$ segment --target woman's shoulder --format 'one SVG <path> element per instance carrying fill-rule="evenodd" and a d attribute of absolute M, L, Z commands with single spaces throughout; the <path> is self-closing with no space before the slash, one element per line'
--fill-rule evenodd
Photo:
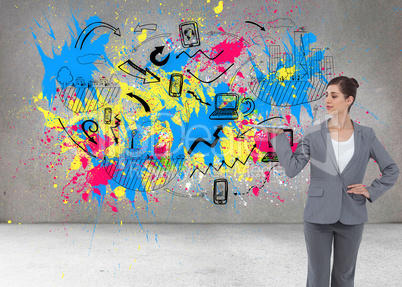
<path fill-rule="evenodd" d="M 354 132 L 357 133 L 361 133 L 362 138 L 366 140 L 371 142 L 376 136 L 374 131 L 373 128 L 372 128 L 368 126 L 362 125 L 360 123 L 356 123 L 355 121 L 353 122 L 354 126 Z"/>
<path fill-rule="evenodd" d="M 374 132 L 374 131 L 371 127 L 367 126 L 361 124 L 356 122 L 357 121 L 353 121 L 354 129 L 356 133 L 356 131 L 359 132 L 363 132 L 365 134 L 370 134 Z"/>

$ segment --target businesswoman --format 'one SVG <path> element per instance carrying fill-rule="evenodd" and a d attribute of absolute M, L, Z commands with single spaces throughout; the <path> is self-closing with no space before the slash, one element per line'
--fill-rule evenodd
<path fill-rule="evenodd" d="M 356 91 L 359 85 L 355 79 L 342 76 L 331 80 L 327 87 L 325 104 L 328 114 L 333 117 L 319 125 L 315 125 L 307 128 L 293 153 L 287 138 L 282 129 L 263 128 L 265 132 L 278 134 L 270 140 L 276 152 L 280 163 L 288 177 L 295 177 L 310 161 L 311 171 L 311 177 L 304 214 L 304 229 L 308 258 L 308 265 L 307 286 L 323 287 L 328 286 L 331 278 L 331 287 L 345 287 L 354 286 L 354 278 L 357 255 L 362 236 L 364 224 L 367 220 L 366 201 L 373 202 L 393 186 L 399 176 L 399 169 L 384 147 L 377 138 L 372 128 L 357 124 L 350 119 L 349 111 L 356 98 Z M 367 186 L 362 184 L 368 161 L 372 157 L 378 164 L 382 175 Z M 330 279 L 330 262 L 332 247 L 334 251 L 332 274 Z"/>

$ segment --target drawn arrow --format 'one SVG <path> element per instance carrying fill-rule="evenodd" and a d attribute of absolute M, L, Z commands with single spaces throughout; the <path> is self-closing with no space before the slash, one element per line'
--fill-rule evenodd
<path fill-rule="evenodd" d="M 161 61 L 156 60 L 156 56 L 159 54 L 162 54 L 163 50 L 165 46 L 157 46 L 159 47 L 155 47 L 155 49 L 150 55 L 150 59 L 153 64 L 157 66 L 161 66 L 165 65 L 168 61 L 170 56 L 170 54 L 169 54 Z"/>
<path fill-rule="evenodd" d="M 244 135 L 248 132 L 254 128 L 251 128 L 249 129 L 242 133 L 241 133 L 240 129 L 239 131 L 236 137 L 236 138 L 240 139 L 244 139 Z M 258 125 L 262 124 L 266 122 L 274 119 L 279 118 L 283 119 L 283 117 L 277 116 L 269 118 L 268 119 L 258 123 L 256 124 Z"/>
<path fill-rule="evenodd" d="M 220 138 L 218 134 L 223 129 L 223 125 L 219 125 L 213 135 L 215 138 L 215 140 L 211 143 L 210 143 L 203 138 L 200 137 L 195 140 L 188 151 L 188 154 L 191 154 L 194 149 L 199 143 L 203 143 L 212 148 L 214 148 L 218 142 Z"/>
<path fill-rule="evenodd" d="M 159 34 L 154 36 L 150 38 L 148 38 L 135 47 L 133 48 L 133 52 L 139 51 L 138 50 L 139 48 L 146 43 L 152 40 L 160 38 L 166 38 L 171 36 L 171 33 L 167 33 L 165 34 Z"/>
<path fill-rule="evenodd" d="M 248 116 L 250 114 L 254 111 L 255 107 L 255 105 L 254 101 L 250 98 L 243 98 L 241 102 L 241 103 L 245 103 L 244 102 L 248 104 L 249 106 L 249 108 L 244 112 L 242 112 L 244 117 Z"/>
<path fill-rule="evenodd" d="M 85 124 L 89 122 L 91 123 L 91 126 L 89 127 L 89 131 L 93 133 L 97 132 L 98 130 L 98 125 L 95 121 L 91 120 L 85 120 L 81 125 L 81 127 L 84 133 L 89 140 L 90 141 L 95 144 L 97 144 L 97 142 L 90 136 L 89 136 L 85 127 Z M 94 130 L 91 129 L 94 124 L 95 128 Z"/>
<path fill-rule="evenodd" d="M 138 32 L 142 32 L 142 30 L 151 30 L 156 31 L 157 29 L 157 24 L 145 24 L 143 25 L 137 24 L 136 28 L 134 29 L 134 33 Z"/>
<path fill-rule="evenodd" d="M 265 31 L 265 28 L 262 26 L 261 26 L 258 24 L 254 22 L 250 21 L 245 21 L 245 23 L 249 23 L 255 25 L 259 27 L 261 31 Z"/>
<path fill-rule="evenodd" d="M 118 114 L 114 117 L 116 121 L 115 122 L 115 126 L 110 127 L 110 129 L 112 132 L 114 139 L 114 141 L 117 145 L 118 143 L 118 138 L 115 134 L 113 129 L 116 128 L 118 128 L 120 125 L 121 120 L 118 118 Z"/>
<path fill-rule="evenodd" d="M 241 68 L 242 69 L 249 61 L 253 61 L 255 58 L 256 57 L 252 56 L 250 57 L 240 66 L 238 68 L 234 74 L 229 83 L 230 85 L 230 90 L 233 90 L 234 80 L 237 76 L 237 75 Z"/>
<path fill-rule="evenodd" d="M 211 162 L 208 167 L 205 171 L 203 171 L 197 167 L 194 169 L 190 176 L 190 178 L 192 177 L 195 172 L 197 170 L 205 175 L 212 167 L 215 171 L 219 171 L 222 167 L 224 165 L 232 169 L 234 169 L 233 168 L 237 162 L 239 162 L 243 165 L 245 165 L 256 147 L 256 143 L 252 148 L 249 154 L 245 160 L 243 161 L 242 162 L 239 158 L 235 158 L 235 159 L 232 165 L 227 164 L 225 160 L 223 160 L 221 164 L 217 169 Z"/>
<path fill-rule="evenodd" d="M 228 71 L 234 64 L 232 63 L 229 67 L 218 76 L 214 79 L 210 81 L 204 81 L 200 79 L 196 76 L 188 69 L 187 68 L 187 72 L 197 79 L 201 82 L 206 83 L 211 83 L 215 81 Z"/>
<path fill-rule="evenodd" d="M 84 38 L 82 39 L 80 49 L 81 50 L 84 43 L 86 39 L 90 34 L 90 33 L 96 29 L 101 27 L 105 27 L 110 29 L 113 30 L 115 35 L 120 36 L 121 36 L 120 29 L 118 28 L 116 28 L 109 24 L 104 22 L 94 22 L 90 24 L 83 29 L 78 38 L 75 45 L 75 48 L 77 48 L 77 44 L 78 44 L 82 35 L 86 32 L 86 34 Z M 85 31 L 90 28 L 92 28 L 89 32 Z"/>
<path fill-rule="evenodd" d="M 216 34 L 216 35 L 220 34 L 221 35 L 227 35 L 237 39 L 240 41 L 244 42 L 245 43 L 249 46 L 251 46 L 250 42 L 249 42 L 242 37 L 244 36 L 239 36 L 235 34 L 219 31 L 210 31 L 206 33 L 211 36 L 212 36 Z"/>
<path fill-rule="evenodd" d="M 130 93 L 127 93 L 127 94 L 129 97 L 137 99 L 143 106 L 146 112 L 150 112 L 150 108 L 148 104 L 143 99 L 138 96 L 134 95 L 131 91 Z"/>
<path fill-rule="evenodd" d="M 257 186 L 259 185 L 254 185 L 249 188 L 247 192 L 239 193 L 241 192 L 236 192 L 232 193 L 236 196 L 239 195 L 246 195 L 250 193 L 253 189 L 254 188 L 256 187 L 260 189 L 263 188 L 268 181 L 269 177 L 267 176 L 265 176 L 265 179 L 263 183 L 261 184 L 263 185 Z M 278 164 L 275 164 L 275 165 L 271 167 L 272 168 L 268 171 L 269 175 L 273 169 L 274 168 L 278 166 Z"/>
<path fill-rule="evenodd" d="M 194 92 L 190 91 L 186 92 L 192 95 L 193 95 L 194 98 L 200 102 L 209 106 L 210 106 L 212 105 L 208 103 L 201 100 Z"/>
<path fill-rule="evenodd" d="M 198 53 L 202 53 L 204 56 L 210 60 L 213 60 L 220 56 L 223 52 L 223 50 L 214 57 L 209 57 L 206 53 L 201 50 L 196 51 L 193 55 L 189 55 L 186 51 L 182 51 L 179 55 L 176 56 L 177 60 L 183 53 L 185 54 L 190 58 L 191 58 L 195 57 Z"/>
<path fill-rule="evenodd" d="M 132 76 L 143 80 L 143 84 L 148 84 L 153 83 L 160 82 L 160 78 L 153 73 L 147 68 L 143 69 L 138 66 L 131 61 L 132 60 L 128 60 L 122 64 L 118 66 L 118 68 L 127 74 Z M 132 67 L 135 71 L 139 72 L 145 76 L 145 78 L 143 77 L 138 76 L 133 73 L 131 73 L 129 69 L 126 70 L 122 67 L 128 68 Z M 148 80 L 147 78 L 148 75 Z"/>
<path fill-rule="evenodd" d="M 75 144 L 86 153 L 91 156 L 95 158 L 97 157 L 79 145 L 72 137 L 67 131 L 62 122 L 60 118 L 59 117 L 59 121 L 64 130 L 70 138 L 74 143 Z"/>

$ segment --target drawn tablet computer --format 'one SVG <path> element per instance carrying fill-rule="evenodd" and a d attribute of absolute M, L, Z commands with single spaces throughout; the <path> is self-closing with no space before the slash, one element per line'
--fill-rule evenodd
<path fill-rule="evenodd" d="M 194 21 L 189 21 L 187 22 L 181 23 L 179 26 L 179 30 L 181 38 L 181 42 L 183 47 L 192 47 L 199 46 L 200 44 L 200 39 L 199 35 L 198 26 L 196 22 Z"/>

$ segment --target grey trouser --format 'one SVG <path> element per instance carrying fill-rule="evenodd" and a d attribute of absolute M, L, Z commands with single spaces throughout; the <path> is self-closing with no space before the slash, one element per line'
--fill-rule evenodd
<path fill-rule="evenodd" d="M 345 225 L 339 222 L 332 224 L 320 224 L 304 222 L 304 227 L 305 239 L 308 256 L 308 266 L 307 287 L 325 287 L 329 286 L 330 272 L 330 263 L 332 248 L 334 248 L 334 255 L 331 282 L 331 287 L 350 287 L 354 286 L 354 280 L 356 261 L 359 247 L 362 237 L 364 223 L 356 225 Z"/>

